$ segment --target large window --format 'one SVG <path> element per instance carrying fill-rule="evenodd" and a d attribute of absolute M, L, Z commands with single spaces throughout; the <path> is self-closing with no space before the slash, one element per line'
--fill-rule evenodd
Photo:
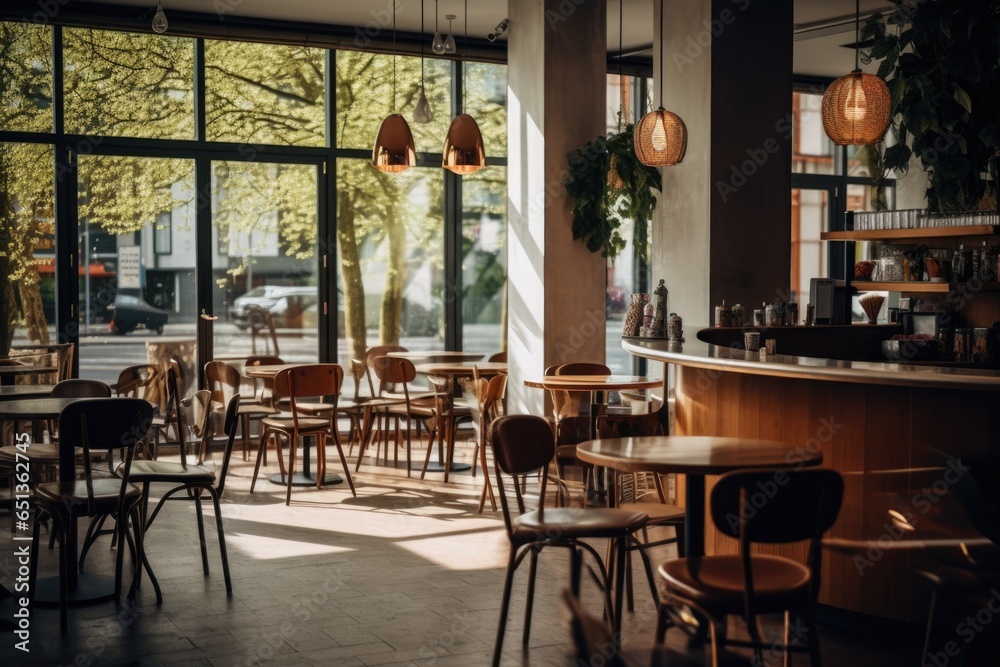
<path fill-rule="evenodd" d="M 503 348 L 505 314 L 506 68 L 502 65 L 314 48 L 302 45 L 202 39 L 79 27 L 0 22 L 0 203 L 5 211 L 1 253 L 4 298 L 18 307 L 4 310 L 15 324 L 15 342 L 59 337 L 84 346 L 77 356 L 85 375 L 114 381 L 113 368 L 148 358 L 162 332 L 184 347 L 193 376 L 207 357 L 273 353 L 295 360 L 350 360 L 372 345 L 397 343 L 419 350 L 463 343 L 487 353 Z M 483 131 L 489 165 L 478 174 L 457 177 L 441 169 L 440 154 L 448 127 L 457 110 L 473 114 Z M 384 174 L 371 168 L 368 157 L 381 121 L 392 110 L 410 120 L 419 164 L 404 173 Z M 422 90 L 430 103 L 432 121 L 417 124 L 412 114 Z M 57 265 L 80 271 L 79 280 L 55 280 Z M 66 239 L 63 255 L 56 257 L 55 238 Z"/>
<path fill-rule="evenodd" d="M 325 49 L 226 41 L 205 41 L 206 113 L 206 134 L 209 141 L 300 146 L 326 146 Z"/>
<path fill-rule="evenodd" d="M 194 139 L 194 40 L 176 37 L 84 29 L 65 29 L 63 35 L 66 130 L 78 134 L 165 139 Z"/>

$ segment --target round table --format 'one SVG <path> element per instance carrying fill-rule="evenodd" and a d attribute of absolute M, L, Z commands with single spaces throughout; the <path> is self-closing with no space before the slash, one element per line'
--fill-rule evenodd
<path fill-rule="evenodd" d="M 316 478 L 311 471 L 311 449 L 308 438 L 304 438 L 303 447 L 303 468 L 301 473 L 295 473 L 292 477 L 291 485 L 301 487 L 316 486 L 317 482 Z M 243 374 L 248 377 L 258 379 L 274 379 L 278 373 L 284 370 L 310 364 L 276 364 L 272 365 L 263 365 L 245 366 Z M 324 485 L 340 484 L 344 481 L 342 477 L 335 473 L 328 473 L 323 481 Z M 285 486 L 287 482 L 283 479 L 281 474 L 277 473 L 268 478 L 270 482 L 278 485 Z"/>
<path fill-rule="evenodd" d="M 48 397 L 51 393 L 54 385 L 20 385 L 0 386 L 0 401 L 8 401 L 29 398 Z"/>
<path fill-rule="evenodd" d="M 523 380 L 525 386 L 553 390 L 603 392 L 630 389 L 643 389 L 660 387 L 663 383 L 663 379 L 640 376 L 613 375 L 555 375 Z"/>
<path fill-rule="evenodd" d="M 442 362 L 453 362 L 476 361 L 482 360 L 485 355 L 481 353 L 457 351 L 399 351 L 395 352 L 388 352 L 385 356 L 408 359 L 415 364 L 421 363 Z"/>
<path fill-rule="evenodd" d="M 577 458 L 594 465 L 628 473 L 636 472 L 679 473 L 687 475 L 685 499 L 685 532 L 687 556 L 704 556 L 705 490 L 705 475 L 718 474 L 740 469 L 763 468 L 795 469 L 806 466 L 815 466 L 822 463 L 822 453 L 812 454 L 802 448 L 796 448 L 779 442 L 706 436 L 646 436 L 640 437 L 592 440 L 577 445 Z"/>
<path fill-rule="evenodd" d="M 431 376 L 442 376 L 448 379 L 447 386 L 443 387 L 443 391 L 454 392 L 454 377 L 472 377 L 474 369 L 478 369 L 480 376 L 493 376 L 507 373 L 508 367 L 507 362 L 494 362 L 451 360 L 444 360 L 415 364 L 415 370 L 419 373 Z M 461 472 L 471 469 L 471 465 L 466 463 L 452 461 L 447 468 L 441 460 L 443 456 L 443 441 L 439 437 L 438 461 L 430 461 L 427 468 L 428 472 L 446 472 L 444 482 L 448 481 L 447 472 Z M 422 464 L 415 464 L 412 469 L 422 469 Z M 447 443 L 450 451 L 454 448 L 454 442 Z M 398 356 L 402 353 L 391 353 L 391 356 Z M 484 355 L 477 355 L 480 359 Z M 452 433 L 450 427 L 447 432 Z M 454 353 L 460 355 L 466 353 Z"/>
<path fill-rule="evenodd" d="M 47 395 L 43 397 L 25 398 L 0 402 L 0 421 L 7 420 L 16 421 L 53 420 L 58 418 L 65 407 L 74 402 L 87 399 L 76 397 L 67 397 L 53 398 Z"/>

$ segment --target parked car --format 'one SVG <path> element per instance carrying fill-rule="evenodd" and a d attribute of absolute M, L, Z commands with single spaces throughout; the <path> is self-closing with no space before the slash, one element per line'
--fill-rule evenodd
<path fill-rule="evenodd" d="M 272 318 L 275 326 L 302 328 L 302 313 L 318 303 L 318 292 L 316 286 L 282 286 L 264 285 L 253 288 L 234 300 L 229 312 L 231 321 L 244 330 L 252 326 L 258 329 L 266 324 L 254 313 L 267 312 Z"/>
<path fill-rule="evenodd" d="M 127 295 L 117 294 L 114 303 L 107 307 L 112 313 L 109 329 L 116 334 L 123 335 L 140 328 L 144 328 L 154 331 L 158 334 L 162 334 L 168 318 L 168 313 L 147 303 L 139 297 Z"/>

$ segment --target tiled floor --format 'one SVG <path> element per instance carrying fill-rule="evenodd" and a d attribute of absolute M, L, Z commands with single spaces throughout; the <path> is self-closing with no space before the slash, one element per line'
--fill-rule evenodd
<path fill-rule="evenodd" d="M 151 586 L 144 586 L 134 606 L 106 604 L 70 610 L 70 635 L 59 638 L 58 610 L 37 609 L 32 620 L 31 654 L 14 651 L 12 634 L 0 634 L 0 664 L 75 665 L 434 665 L 438 667 L 489 665 L 495 634 L 507 549 L 500 513 L 475 514 L 481 479 L 458 473 L 446 487 L 435 474 L 423 482 L 369 461 L 356 476 L 359 497 L 352 498 L 345 484 L 328 490 L 295 489 L 291 507 L 284 506 L 284 488 L 265 483 L 249 495 L 251 467 L 236 456 L 222 507 L 235 592 L 226 597 L 214 529 L 208 528 L 211 576 L 202 576 L 193 504 L 180 501 L 167 506 L 147 536 L 147 549 L 164 591 L 164 604 L 157 606 Z M 521 649 L 526 568 L 517 576 L 504 653 L 504 665 L 576 665 L 557 599 L 567 580 L 568 562 L 563 549 L 542 557 L 529 650 Z M 833 628 L 823 628 L 825 665 L 915 665 L 918 636 L 906 651 Z M 632 665 L 646 665 L 652 643 L 654 608 L 642 573 L 637 569 L 636 610 L 624 620 L 624 652 Z M 93 552 L 87 571 L 113 571 L 113 554 L 106 539 Z M 2 580 L 10 587 L 16 564 L 9 548 L 0 560 Z M 585 582 L 583 598 L 588 609 L 599 614 L 600 599 L 592 582 Z M 42 553 L 42 567 L 55 572 L 54 552 Z M 10 618 L 13 606 L 9 599 L 0 603 L 3 617 Z M 669 643 L 681 650 L 680 632 L 672 632 Z M 672 556 L 667 546 L 657 558 Z"/>

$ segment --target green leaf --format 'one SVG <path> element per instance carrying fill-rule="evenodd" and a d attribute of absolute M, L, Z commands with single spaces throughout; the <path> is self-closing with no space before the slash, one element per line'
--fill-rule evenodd
<path fill-rule="evenodd" d="M 972 101 L 967 92 L 960 86 L 955 84 L 953 93 L 955 101 L 959 103 L 968 113 L 972 113 Z"/>

